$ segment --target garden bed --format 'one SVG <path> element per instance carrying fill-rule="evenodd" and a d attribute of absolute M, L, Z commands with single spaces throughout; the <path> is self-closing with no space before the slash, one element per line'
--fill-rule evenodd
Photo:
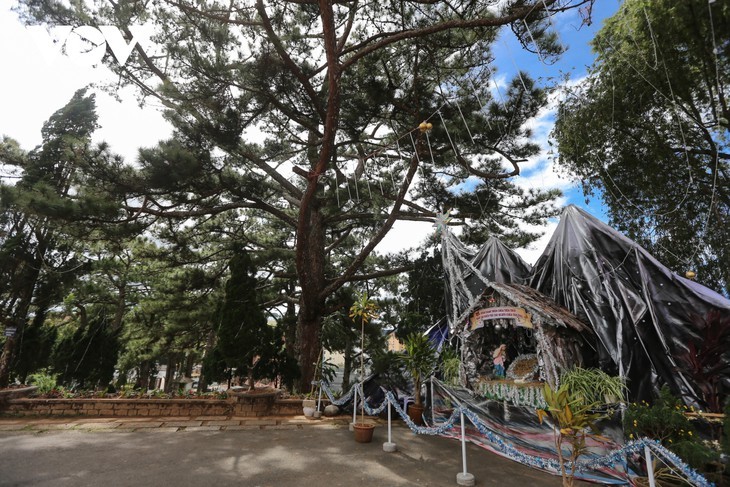
<path fill-rule="evenodd" d="M 184 416 L 188 417 L 207 416 L 223 416 L 252 417 L 302 414 L 301 399 L 280 399 L 280 390 L 258 390 L 254 393 L 244 392 L 236 392 L 228 393 L 225 398 L 206 395 L 187 394 L 170 398 L 147 395 L 136 397 L 106 397 L 36 397 L 12 398 L 0 403 L 0 416 L 78 416 L 117 417 Z"/>

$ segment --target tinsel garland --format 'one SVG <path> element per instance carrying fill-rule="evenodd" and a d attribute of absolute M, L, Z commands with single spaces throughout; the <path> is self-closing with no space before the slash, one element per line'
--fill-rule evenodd
<path fill-rule="evenodd" d="M 462 254 L 463 245 L 453 235 L 448 229 L 447 224 L 437 222 L 437 228 L 442 232 L 442 257 L 446 274 L 448 279 L 452 300 L 452 313 L 450 327 L 452 331 L 459 325 L 463 323 L 479 303 L 478 296 L 474 296 L 469 289 L 465 281 L 462 271 L 457 264 L 457 259 L 476 277 L 482 281 L 485 285 L 489 285 L 490 281 L 467 259 Z M 458 306 L 458 295 L 463 294 L 468 300 L 468 307 L 459 313 Z M 468 322 L 466 324 L 468 330 Z"/>
<path fill-rule="evenodd" d="M 364 410 L 368 415 L 375 416 L 379 415 L 383 411 L 384 411 L 388 404 L 388 400 L 384 400 L 378 408 L 371 408 L 368 404 L 366 400 L 364 400 L 364 393 L 362 387 L 359 387 L 359 396 L 363 402 L 363 406 Z M 389 392 L 385 394 L 387 395 Z"/>
<path fill-rule="evenodd" d="M 526 465 L 545 470 L 550 470 L 556 472 L 560 472 L 560 466 L 557 460 L 528 455 L 519 451 L 511 444 L 489 429 L 479 418 L 476 414 L 466 408 L 463 408 L 464 414 L 479 432 L 483 437 L 487 438 L 490 442 L 500 453 L 513 460 Z"/>
<path fill-rule="evenodd" d="M 501 401 L 508 401 L 512 404 L 518 406 L 525 406 L 537 409 L 543 409 L 547 408 L 547 404 L 544 399 L 542 388 L 533 386 L 519 386 L 507 383 L 499 382 L 482 382 L 479 387 L 481 394 L 490 399 Z"/>
<path fill-rule="evenodd" d="M 381 412 L 390 404 L 415 434 L 440 435 L 450 430 L 454 427 L 462 412 L 478 431 L 485 438 L 504 456 L 525 465 L 555 472 L 560 472 L 560 463 L 554 459 L 533 456 L 521 452 L 511 444 L 489 429 L 487 425 L 479 418 L 477 414 L 464 407 L 456 407 L 448 420 L 437 427 L 417 426 L 399 405 L 392 392 L 388 391 L 383 402 L 379 408 L 371 409 L 365 401 L 365 410 L 370 414 L 375 415 Z M 623 447 L 611 451 L 600 457 L 579 461 L 574 466 L 571 461 L 565 462 L 565 467 L 569 471 L 581 472 L 613 467 L 617 465 L 625 465 L 627 456 L 633 454 L 641 454 L 647 445 L 653 454 L 665 462 L 669 463 L 691 483 L 698 487 L 714 487 L 714 485 L 680 459 L 676 454 L 663 447 L 660 442 L 647 438 L 640 438 L 626 443 Z M 334 405 L 337 402 L 344 403 L 343 398 L 335 401 L 327 384 L 322 380 L 322 387 Z M 347 397 L 351 396 L 356 385 L 348 392 Z"/>
<path fill-rule="evenodd" d="M 342 396 L 338 399 L 335 399 L 333 394 L 328 385 L 325 381 L 321 381 L 320 383 L 323 390 L 332 404 L 337 406 L 341 406 L 347 403 L 351 399 L 355 389 L 360 384 L 354 384 L 346 394 Z"/>
<path fill-rule="evenodd" d="M 698 487 L 710 487 L 715 486 L 682 461 L 678 456 L 661 445 L 658 441 L 647 438 L 630 441 L 621 448 L 613 450 L 602 456 L 588 460 L 578 461 L 575 466 L 575 472 L 580 472 L 624 465 L 627 455 L 643 452 L 644 446 L 649 446 L 654 454 L 665 461 L 673 464 L 676 469 L 684 475 L 687 480 Z M 488 429 L 475 413 L 464 408 L 464 414 L 483 436 L 487 438 L 499 451 L 509 458 L 529 466 L 550 470 L 559 471 L 560 467 L 557 460 L 531 456 L 521 452 Z M 573 467 L 572 462 L 565 462 L 566 469 L 570 471 Z"/>
<path fill-rule="evenodd" d="M 398 414 L 415 434 L 440 435 L 453 428 L 460 414 L 460 409 L 456 408 L 452 413 L 451 417 L 445 422 L 436 427 L 419 426 L 414 423 L 403 408 L 399 406 L 398 402 L 391 392 L 387 392 L 384 404 L 390 403 Z"/>
<path fill-rule="evenodd" d="M 559 386 L 559 372 L 556 367 L 557 361 L 552 353 L 550 344 L 549 344 L 541 327 L 537 326 L 534 330 L 534 336 L 537 342 L 537 353 L 540 366 L 540 378 L 549 384 L 553 389 L 557 389 Z"/>

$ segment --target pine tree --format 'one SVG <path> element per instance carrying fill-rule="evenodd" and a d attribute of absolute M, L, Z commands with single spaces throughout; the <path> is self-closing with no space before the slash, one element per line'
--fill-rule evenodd
<path fill-rule="evenodd" d="M 221 306 L 218 325 L 216 329 L 217 341 L 213 354 L 214 360 L 225 367 L 225 371 L 235 370 L 235 374 L 247 380 L 250 390 L 254 390 L 256 381 L 265 378 L 275 379 L 278 372 L 276 362 L 279 352 L 283 349 L 281 341 L 275 332 L 275 328 L 269 325 L 258 300 L 256 271 L 249 254 L 246 250 L 238 248 L 229 263 L 230 277 L 225 287 L 225 298 Z M 219 366 L 217 371 L 215 365 L 209 364 L 209 372 L 220 374 L 223 368 Z"/>

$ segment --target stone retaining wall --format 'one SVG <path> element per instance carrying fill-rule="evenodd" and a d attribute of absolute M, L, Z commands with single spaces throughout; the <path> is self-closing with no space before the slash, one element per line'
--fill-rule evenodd
<path fill-rule="evenodd" d="M 0 416 L 74 416 L 123 417 L 226 416 L 249 417 L 274 416 L 278 415 L 287 416 L 302 414 L 302 399 L 278 399 L 279 392 L 251 395 L 235 393 L 227 399 L 99 399 L 48 399 L 32 398 L 10 399 L 0 404 Z"/>

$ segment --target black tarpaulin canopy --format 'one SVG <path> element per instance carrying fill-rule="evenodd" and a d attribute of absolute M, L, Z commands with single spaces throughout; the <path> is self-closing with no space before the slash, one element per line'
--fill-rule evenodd
<path fill-rule="evenodd" d="M 563 211 L 559 225 L 533 270 L 530 286 L 551 298 L 591 325 L 597 337 L 598 362 L 602 370 L 627 377 L 632 400 L 648 398 L 653 390 L 662 384 L 667 384 L 688 403 L 703 404 L 703 396 L 684 359 L 689 345 L 695 343 L 702 348 L 700 321 L 711 312 L 727 318 L 730 314 L 730 300 L 698 283 L 677 275 L 650 255 L 645 249 L 599 220 L 571 204 Z M 728 381 L 728 377 L 721 377 L 719 381 Z M 726 353 L 722 360 L 729 361 Z"/>
<path fill-rule="evenodd" d="M 453 300 L 456 300 L 456 305 L 459 310 L 469 309 L 485 290 L 487 286 L 485 279 L 490 282 L 503 283 L 525 284 L 529 281 L 531 274 L 531 268 L 517 253 L 510 249 L 495 237 L 490 237 L 476 254 L 465 247 L 457 240 L 451 240 L 459 246 L 454 250 L 460 253 L 463 258 L 472 264 L 466 267 L 461 261 L 454 261 L 461 273 L 465 287 L 455 287 L 452 292 L 447 286 L 446 295 L 446 310 L 452 309 Z M 449 323 L 452 330 L 460 324 L 454 323 Z M 476 276 L 471 267 L 478 270 L 481 276 Z"/>
<path fill-rule="evenodd" d="M 447 302 L 450 310 L 454 299 L 459 310 L 473 309 L 476 300 L 488 286 L 485 282 L 526 284 L 565 308 L 591 327 L 594 352 L 583 361 L 598 366 L 606 372 L 627 378 L 631 400 L 648 399 L 659 386 L 666 384 L 687 403 L 705 407 L 711 403 L 706 384 L 702 384 L 688 363 L 687 356 L 702 353 L 704 320 L 710 315 L 730 323 L 730 300 L 723 296 L 693 281 L 678 275 L 663 265 L 635 242 L 572 204 L 563 211 L 560 222 L 542 255 L 531 270 L 519 256 L 493 237 L 476 253 L 470 253 L 457 241 L 459 255 L 469 258 L 470 266 L 461 265 L 461 289 L 447 286 Z M 730 366 L 726 366 L 720 374 L 712 379 L 716 388 L 727 388 L 730 383 Z M 725 365 L 730 363 L 729 349 L 718 359 Z M 452 333 L 463 328 L 464 323 L 451 323 Z M 478 269 L 482 276 L 474 276 L 474 269 Z"/>

